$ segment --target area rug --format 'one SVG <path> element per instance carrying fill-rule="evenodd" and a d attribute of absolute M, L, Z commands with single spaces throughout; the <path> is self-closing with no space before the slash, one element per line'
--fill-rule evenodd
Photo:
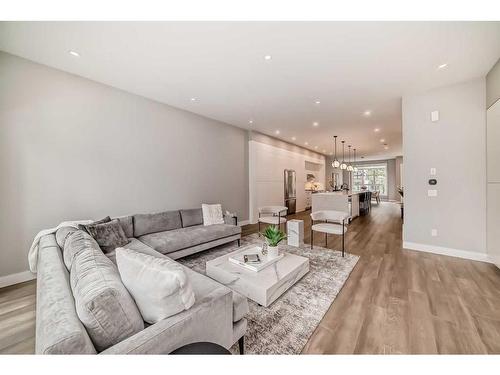
<path fill-rule="evenodd" d="M 248 325 L 247 332 L 245 336 L 245 354 L 299 354 L 343 286 L 360 257 L 346 253 L 344 259 L 339 251 L 315 246 L 311 249 L 307 244 L 300 248 L 284 245 L 279 245 L 284 251 L 309 258 L 310 262 L 310 271 L 300 280 L 267 308 L 249 300 L 250 311 L 247 315 Z M 223 246 L 178 260 L 182 264 L 200 273 L 205 274 L 205 263 L 239 248 L 234 242 Z M 252 244 L 261 245 L 263 241 L 256 233 L 242 238 L 241 247 Z M 237 344 L 230 351 L 237 353 Z"/>

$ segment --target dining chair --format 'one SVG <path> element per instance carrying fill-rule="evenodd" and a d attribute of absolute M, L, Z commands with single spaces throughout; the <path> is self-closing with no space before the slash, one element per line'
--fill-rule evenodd
<path fill-rule="evenodd" d="M 287 220 L 286 216 L 288 208 L 284 206 L 266 206 L 258 208 L 258 232 L 260 237 L 261 231 L 260 229 L 261 223 L 272 225 L 277 225 L 281 228 L 281 224 L 286 224 Z M 286 225 L 285 226 L 285 233 L 286 231 Z"/>
<path fill-rule="evenodd" d="M 317 211 L 310 214 L 312 222 L 311 225 L 311 249 L 313 249 L 313 237 L 315 232 L 325 233 L 325 245 L 327 245 L 328 234 L 341 235 L 342 237 L 342 257 L 344 257 L 345 251 L 345 234 L 347 230 L 345 222 L 348 217 L 347 213 L 341 211 L 327 210 Z M 318 221 L 320 223 L 314 223 Z"/>

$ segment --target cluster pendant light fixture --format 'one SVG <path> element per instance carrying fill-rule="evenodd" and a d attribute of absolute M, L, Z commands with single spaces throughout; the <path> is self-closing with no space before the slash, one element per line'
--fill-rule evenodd
<path fill-rule="evenodd" d="M 342 145 L 343 159 L 341 164 L 340 165 L 340 169 L 345 170 L 347 169 L 347 164 L 345 162 L 345 149 L 344 147 L 345 141 L 341 141 Z"/>
<path fill-rule="evenodd" d="M 332 165 L 333 168 L 339 168 L 340 164 L 339 160 L 337 158 L 337 136 L 334 136 L 334 158 L 331 165 Z"/>
<path fill-rule="evenodd" d="M 331 164 L 333 168 L 339 168 L 342 170 L 346 170 L 350 172 L 357 172 L 358 168 L 351 163 L 351 149 L 352 145 L 348 145 L 348 161 L 346 164 L 345 155 L 345 141 L 343 140 L 341 141 L 342 145 L 342 162 L 339 161 L 337 157 L 337 136 L 334 136 L 334 147 L 333 160 Z M 353 159 L 354 165 L 356 162 L 356 150 L 354 147 L 353 152 Z"/>
<path fill-rule="evenodd" d="M 352 146 L 350 144 L 348 147 L 348 160 L 347 171 L 351 172 L 353 171 L 353 167 L 351 163 L 351 159 L 350 155 L 351 149 Z"/>

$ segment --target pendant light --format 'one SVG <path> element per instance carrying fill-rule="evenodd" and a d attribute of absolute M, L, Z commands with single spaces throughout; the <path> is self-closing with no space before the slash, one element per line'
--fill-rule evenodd
<path fill-rule="evenodd" d="M 351 147 L 353 146 L 349 145 L 348 147 L 349 151 L 348 156 L 349 154 L 348 162 L 347 171 L 352 172 L 353 170 L 353 166 L 351 165 L 351 161 L 350 157 Z"/>
<path fill-rule="evenodd" d="M 345 141 L 341 141 L 342 145 L 343 159 L 343 160 L 340 166 L 340 169 L 344 170 L 347 169 L 347 166 L 345 162 L 345 158 L 344 145 Z"/>
<path fill-rule="evenodd" d="M 353 168 L 353 171 L 356 172 L 358 171 L 358 167 L 356 165 L 356 148 L 354 148 L 354 164 L 355 164 Z"/>
<path fill-rule="evenodd" d="M 334 158 L 331 164 L 333 168 L 339 168 L 340 164 L 339 160 L 338 162 L 336 151 L 337 151 L 337 136 L 334 136 Z"/>

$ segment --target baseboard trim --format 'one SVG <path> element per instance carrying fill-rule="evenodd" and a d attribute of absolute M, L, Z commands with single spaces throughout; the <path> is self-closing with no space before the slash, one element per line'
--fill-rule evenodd
<path fill-rule="evenodd" d="M 32 280 L 36 278 L 36 274 L 34 274 L 29 271 L 25 271 L 17 273 L 8 275 L 0 277 L 0 288 L 6 287 L 12 285 L 23 282 Z"/>
<path fill-rule="evenodd" d="M 477 261 L 480 261 L 489 263 L 493 263 L 492 261 L 486 253 L 480 253 L 450 248 L 432 245 L 423 244 L 404 241 L 403 244 L 403 248 L 411 250 L 419 251 L 442 255 Z"/>

